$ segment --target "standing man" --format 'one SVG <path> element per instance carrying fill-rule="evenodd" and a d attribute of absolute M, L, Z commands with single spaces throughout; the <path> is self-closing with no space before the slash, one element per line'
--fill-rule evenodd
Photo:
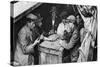
<path fill-rule="evenodd" d="M 14 65 L 19 65 L 17 66 L 21 65 L 19 66 L 26 65 L 30 65 L 34 64 L 34 54 L 35 56 L 34 51 L 34 47 L 38 42 L 39 44 L 39 40 L 37 38 L 40 36 L 41 32 L 40 34 L 39 30 L 42 24 L 41 22 L 42 18 L 40 18 L 33 14 L 30 14 L 26 16 L 27 21 L 25 22 L 27 22 L 25 26 L 20 30 L 18 34 L 18 38 L 17 42 L 16 47 L 14 58 Z"/>

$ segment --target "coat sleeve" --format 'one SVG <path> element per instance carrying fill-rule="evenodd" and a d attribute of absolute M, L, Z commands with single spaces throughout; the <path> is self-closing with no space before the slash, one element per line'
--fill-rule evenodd
<path fill-rule="evenodd" d="M 73 47 L 78 40 L 79 38 L 78 31 L 76 29 L 73 33 L 73 34 L 69 42 L 66 46 L 66 49 L 70 49 L 73 48 Z"/>
<path fill-rule="evenodd" d="M 26 46 L 27 45 L 26 34 L 25 30 L 23 29 L 19 32 L 18 37 L 19 41 L 22 46 Z"/>
<path fill-rule="evenodd" d="M 26 36 L 27 32 L 25 30 L 27 29 L 22 29 L 18 35 L 20 44 L 21 44 L 21 48 L 23 53 L 26 54 L 34 52 L 33 51 L 33 47 L 30 46 L 32 45 L 28 45 L 28 40 L 26 38 L 27 34 Z"/>

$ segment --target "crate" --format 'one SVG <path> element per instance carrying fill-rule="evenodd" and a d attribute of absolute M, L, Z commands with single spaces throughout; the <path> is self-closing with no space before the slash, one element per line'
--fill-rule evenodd
<path fill-rule="evenodd" d="M 40 44 L 39 49 L 39 63 L 42 64 L 53 64 L 62 63 L 62 53 L 63 49 L 60 44 L 59 41 L 59 40 L 52 42 L 48 41 L 44 41 L 44 42 Z"/>

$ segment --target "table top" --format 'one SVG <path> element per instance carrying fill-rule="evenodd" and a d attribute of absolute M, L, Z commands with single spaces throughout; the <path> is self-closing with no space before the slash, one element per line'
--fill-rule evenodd
<path fill-rule="evenodd" d="M 43 47 L 56 50 L 63 50 L 63 48 L 61 46 L 59 41 L 61 40 L 59 39 L 55 40 L 58 36 L 57 34 L 52 34 L 54 35 L 51 35 L 47 38 L 53 39 L 55 41 L 45 41 L 40 44 L 40 47 Z"/>

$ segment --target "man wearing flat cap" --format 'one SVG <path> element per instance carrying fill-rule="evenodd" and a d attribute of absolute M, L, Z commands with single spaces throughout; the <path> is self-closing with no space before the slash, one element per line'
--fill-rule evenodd
<path fill-rule="evenodd" d="M 42 24 L 41 20 L 43 20 L 37 16 L 33 14 L 30 14 L 26 16 L 27 22 L 26 20 L 26 25 L 20 30 L 18 34 L 18 38 L 16 46 L 16 48 L 14 56 L 14 63 L 12 64 L 20 66 L 19 65 L 21 66 L 26 65 L 30 65 L 34 64 L 34 54 L 35 56 L 34 51 L 35 53 L 34 49 L 35 45 L 40 42 L 39 41 L 39 40 L 36 39 L 40 36 L 40 33 L 41 35 L 40 30 L 42 28 L 40 28 Z"/>
<path fill-rule="evenodd" d="M 65 20 L 61 22 L 63 23 L 60 23 L 57 30 L 57 34 L 60 35 L 61 39 L 60 43 L 63 48 L 65 48 L 64 52 L 63 53 L 63 60 L 61 61 L 66 62 L 75 62 L 77 58 L 78 57 L 74 58 L 70 56 L 77 55 L 77 54 L 72 54 L 75 53 L 75 52 L 72 52 L 75 51 L 77 52 L 76 53 L 78 52 L 76 50 L 78 46 L 76 43 L 77 43 L 79 39 L 79 35 L 76 25 L 75 26 L 76 19 L 74 15 L 70 15 L 65 19 L 63 19 Z"/>

